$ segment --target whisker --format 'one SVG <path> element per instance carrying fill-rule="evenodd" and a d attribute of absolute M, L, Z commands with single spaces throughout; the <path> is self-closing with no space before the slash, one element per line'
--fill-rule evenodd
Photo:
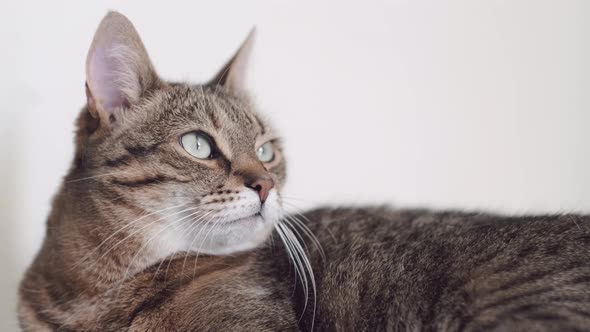
<path fill-rule="evenodd" d="M 325 253 L 321 244 L 319 240 L 307 225 L 296 216 L 299 216 L 308 222 L 311 222 L 305 215 L 296 211 L 292 211 L 297 215 L 287 215 L 284 217 L 289 219 L 299 227 L 309 238 L 314 244 L 320 253 L 321 257 L 325 260 Z M 292 204 L 285 202 L 287 204 L 301 211 L 298 207 Z"/>
<path fill-rule="evenodd" d="M 165 261 L 168 260 L 168 266 L 165 274 L 165 278 L 166 278 L 169 266 L 173 257 L 176 255 L 172 254 L 168 256 L 170 257 L 166 257 L 161 260 L 152 278 L 152 281 L 157 275 L 157 274 Z M 205 215 L 201 215 L 203 216 L 197 216 L 190 219 L 191 220 L 183 221 L 180 225 L 174 224 L 176 225 L 172 228 L 177 229 L 187 224 L 190 224 L 202 217 Z M 210 211 L 206 213 L 204 214 L 206 215 L 212 211 Z M 188 228 L 192 227 L 192 225 Z"/>
<path fill-rule="evenodd" d="M 111 175 L 120 174 L 125 172 L 127 171 L 118 171 L 116 172 L 106 173 L 93 176 L 92 176 L 81 178 L 76 179 L 65 182 L 66 183 L 72 183 L 87 180 L 102 177 Z"/>
<path fill-rule="evenodd" d="M 311 330 L 313 330 L 314 323 L 315 319 L 316 308 L 317 302 L 317 294 L 316 287 L 315 278 L 311 264 L 304 250 L 294 237 L 292 232 L 290 236 L 292 239 L 292 244 L 300 254 L 300 258 L 304 263 L 310 278 L 314 300 L 313 306 L 312 323 Z M 307 303 L 304 307 L 304 312 L 306 307 Z"/>
<path fill-rule="evenodd" d="M 174 255 L 171 255 L 168 260 L 168 262 L 164 276 L 164 280 L 167 280 L 167 277 L 170 266 L 173 259 Z"/>
<path fill-rule="evenodd" d="M 308 297 L 309 295 L 307 278 L 303 279 L 301 276 L 306 269 L 310 279 L 314 300 L 313 306 L 312 325 L 311 330 L 313 330 L 317 303 L 317 293 L 315 279 L 312 266 L 307 256 L 305 251 L 299 242 L 296 236 L 287 225 L 279 223 L 277 225 L 277 230 L 287 248 L 287 243 L 290 243 L 288 251 L 293 249 L 293 253 L 289 256 L 296 258 L 298 267 L 301 271 L 300 275 L 306 296 L 305 297 L 305 302 L 302 314 L 302 316 L 307 307 Z M 283 231 L 278 231 L 280 229 Z"/>
<path fill-rule="evenodd" d="M 295 270 L 294 276 L 295 278 L 294 283 L 294 287 L 298 286 L 297 285 L 297 276 L 301 277 L 298 267 L 292 253 L 291 249 L 289 245 L 285 239 L 285 237 L 280 227 L 278 225 L 280 224 L 275 224 L 275 229 L 281 240 L 281 241 L 285 247 L 286 251 Z"/>
<path fill-rule="evenodd" d="M 168 225 L 163 228 L 155 234 L 147 241 L 143 244 L 133 257 L 129 264 L 124 275 L 124 276 L 123 280 L 127 279 L 128 274 L 130 269 L 133 264 L 133 263 L 140 253 L 146 248 L 149 243 L 155 239 L 159 235 L 172 226 L 176 224 L 182 220 L 184 220 L 198 213 L 202 212 L 203 211 L 198 211 L 176 220 L 172 222 Z"/>
<path fill-rule="evenodd" d="M 87 259 L 99 249 L 103 245 L 109 240 L 116 235 L 134 224 L 139 221 L 145 218 L 164 211 L 177 208 L 188 205 L 187 203 L 178 205 L 162 209 L 142 216 L 128 223 L 121 227 L 116 231 L 99 243 L 95 248 L 80 259 L 80 261 L 75 264 L 72 268 L 76 267 Z M 96 261 L 101 259 L 109 252 L 114 248 L 111 248 Z M 179 213 L 189 210 L 188 209 L 178 212 Z M 121 242 L 127 239 L 127 237 L 121 241 Z M 147 224 L 149 225 L 153 223 Z"/>
<path fill-rule="evenodd" d="M 211 212 L 202 218 L 201 218 L 194 223 L 191 230 L 188 234 L 189 238 L 191 236 L 190 235 L 194 230 L 198 229 L 200 225 L 206 224 L 207 222 L 211 220 L 211 218 L 207 219 L 209 220 L 204 220 L 204 218 L 212 214 L 212 210 Z M 201 227 L 191 242 L 188 248 L 192 248 L 194 242 L 198 237 L 203 230 L 205 228 Z M 188 250 L 184 258 L 182 268 L 181 272 L 182 271 L 183 272 L 190 252 Z M 198 255 L 198 250 L 197 252 L 197 257 Z"/>
<path fill-rule="evenodd" d="M 159 271 L 163 264 L 166 260 L 168 257 L 165 257 L 165 258 L 161 260 L 156 270 L 153 274 L 152 277 L 152 282 L 155 279 Z M 173 257 L 175 255 L 170 255 L 169 257 Z"/>
<path fill-rule="evenodd" d="M 146 228 L 151 226 L 156 223 L 163 220 L 164 219 L 177 214 L 188 211 L 193 211 L 197 209 L 199 209 L 199 207 L 193 207 L 177 212 L 173 213 L 152 221 L 140 228 L 132 232 L 125 237 L 110 248 L 98 258 L 96 262 L 92 265 L 89 267 L 93 267 L 96 263 L 102 259 L 110 252 L 127 240 L 136 234 L 141 232 L 142 231 Z M 198 213 L 199 211 L 195 212 Z"/>
<path fill-rule="evenodd" d="M 206 240 L 208 236 L 216 225 L 217 224 L 213 224 L 213 226 L 210 226 L 210 228 L 208 232 L 206 233 L 200 246 L 198 247 L 200 248 L 204 245 Z M 196 271 L 197 263 L 200 252 L 201 251 L 197 251 L 196 253 L 193 271 L 193 278 L 196 273 Z M 202 227 L 201 229 L 197 235 L 195 237 L 191 243 L 191 247 L 195 240 L 196 240 L 203 229 Z M 210 221 L 213 219 L 211 218 L 208 220 Z M 186 262 L 183 262 L 183 269 L 184 267 L 184 263 Z"/>
<path fill-rule="evenodd" d="M 305 295 L 305 304 L 307 304 L 308 296 L 307 280 L 305 275 L 303 273 L 302 269 L 302 265 L 299 259 L 298 254 L 295 250 L 296 249 L 292 246 L 291 239 L 287 236 L 286 232 L 282 226 L 279 222 L 276 226 L 277 232 L 281 238 L 287 250 L 289 256 L 294 265 L 296 274 L 298 275 L 302 283 L 304 289 Z"/>
<path fill-rule="evenodd" d="M 282 229 L 286 239 L 288 241 L 296 259 L 301 271 L 305 278 L 301 280 L 304 284 L 304 287 L 306 291 L 309 289 L 308 284 L 307 277 L 305 276 L 303 262 L 302 263 L 301 251 L 297 250 L 299 249 L 296 244 L 300 244 L 297 239 L 289 228 L 284 224 L 279 225 Z M 307 302 L 307 294 L 306 296 L 306 304 Z"/>
<path fill-rule="evenodd" d="M 199 252 L 197 252 L 197 254 L 195 257 L 193 269 L 193 279 L 195 278 L 196 274 L 197 267 L 197 263 L 199 256 Z M 216 225 L 214 223 L 213 227 L 214 227 L 218 226 L 216 227 L 220 228 L 225 225 L 226 225 L 226 228 L 232 227 L 231 226 L 230 224 L 220 223 Z M 205 240 L 207 236 L 206 234 L 205 238 Z"/>
<path fill-rule="evenodd" d="M 285 216 L 283 220 L 283 224 L 291 229 L 291 230 L 296 236 L 298 240 L 299 243 L 300 241 L 308 252 L 307 244 L 306 244 L 305 240 L 301 234 L 296 228 L 297 224 L 294 224 L 294 222 L 289 216 Z"/>
<path fill-rule="evenodd" d="M 304 222 L 303 222 L 295 216 L 291 215 L 292 216 L 287 216 L 285 217 L 293 223 L 294 224 L 290 224 L 294 227 L 296 226 L 303 231 L 303 233 L 307 235 L 308 237 L 316 247 L 321 255 L 322 259 L 326 259 L 324 250 L 319 240 L 315 235 Z"/>

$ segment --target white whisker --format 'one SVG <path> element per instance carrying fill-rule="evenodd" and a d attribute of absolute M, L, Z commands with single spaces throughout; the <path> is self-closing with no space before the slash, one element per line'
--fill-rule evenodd
<path fill-rule="evenodd" d="M 140 253 L 146 248 L 149 243 L 155 239 L 159 235 L 172 226 L 183 220 L 184 220 L 192 216 L 201 212 L 203 211 L 197 211 L 187 216 L 183 217 L 172 222 L 168 225 L 163 228 L 153 235 L 149 240 L 144 243 L 132 258 L 128 266 L 122 280 L 126 280 L 130 269 L 133 264 L 133 263 Z"/>
<path fill-rule="evenodd" d="M 295 259 L 300 272 L 303 276 L 301 280 L 306 294 L 306 299 L 305 303 L 307 304 L 308 296 L 308 284 L 307 277 L 304 272 L 304 268 L 300 254 L 301 252 L 297 250 L 295 243 L 298 243 L 297 239 L 292 236 L 293 234 L 287 226 L 283 224 L 279 224 L 279 226 L 282 230 L 286 240 L 292 250 L 293 256 Z M 305 311 L 305 306 L 304 309 Z"/>
<path fill-rule="evenodd" d="M 309 238 L 314 244 L 320 253 L 321 257 L 325 260 L 325 253 L 319 241 L 315 235 L 304 222 L 303 222 L 296 216 L 292 215 L 290 216 L 284 216 L 293 223 L 295 223 L 291 225 L 294 227 L 296 226 L 300 228 Z M 300 215 L 306 219 L 308 218 L 303 215 Z"/>
<path fill-rule="evenodd" d="M 209 232 L 206 233 L 200 246 L 198 247 L 200 248 L 205 244 L 205 240 L 206 240 L 208 236 L 216 225 L 215 224 L 212 226 L 210 226 Z M 196 253 L 193 271 L 193 278 L 196 273 L 196 270 L 198 259 L 200 252 L 201 251 L 197 251 Z M 197 239 L 203 228 L 201 228 L 201 229 L 197 235 L 195 237 L 191 243 L 191 248 L 193 243 L 195 239 Z M 184 262 L 183 264 L 183 270 L 184 268 Z"/>
<path fill-rule="evenodd" d="M 114 172 L 101 174 L 93 176 L 86 177 L 72 180 L 65 182 L 66 183 L 72 183 L 81 181 L 86 180 L 102 177 L 112 175 L 124 173 L 126 171 L 117 171 L 119 172 Z"/>
<path fill-rule="evenodd" d="M 195 230 L 199 228 L 199 226 L 205 224 L 211 220 L 211 218 L 205 220 L 205 218 L 213 213 L 213 211 L 210 211 L 209 213 L 198 220 L 194 222 L 194 223 L 190 232 L 189 231 L 188 236 L 190 239 L 190 234 Z M 193 239 L 192 239 L 190 244 L 188 248 L 192 248 L 194 242 L 198 237 L 203 230 L 205 228 L 201 227 Z M 182 272 L 183 272 L 190 252 L 188 250 L 185 255 L 182 267 Z M 198 250 L 197 252 L 197 258 L 198 256 Z"/>
<path fill-rule="evenodd" d="M 98 258 L 94 264 L 90 265 L 87 269 L 92 267 L 99 261 L 103 259 L 106 255 L 117 247 L 124 242 L 136 234 L 142 231 L 146 228 L 166 218 L 185 212 L 195 210 L 200 208 L 198 207 L 191 207 L 162 217 L 158 219 L 152 221 L 138 229 L 132 232 L 112 246 Z M 136 220 L 132 223 L 139 221 L 141 218 Z M 147 217 L 148 215 L 144 216 Z M 104 242 L 107 240 L 103 241 Z"/>
<path fill-rule="evenodd" d="M 121 232 L 134 224 L 139 221 L 145 218 L 164 211 L 184 206 L 189 204 L 181 204 L 179 205 L 159 210 L 140 217 L 128 223 L 121 227 L 106 238 L 102 241 L 96 247 L 81 258 L 78 262 L 74 264 L 72 268 L 74 268 L 89 258 L 93 254 L 103 246 L 106 242 L 117 234 Z M 120 241 L 108 250 L 95 261 L 101 260 L 107 254 L 119 244 L 121 243 L 137 232 L 137 231 Z M 187 209 L 179 212 L 180 213 L 191 209 Z M 154 221 L 150 223 L 147 225 L 151 225 Z M 140 230 L 146 227 L 144 226 Z"/>
<path fill-rule="evenodd" d="M 305 294 L 305 302 L 302 314 L 306 311 L 309 294 L 309 287 L 307 277 L 309 275 L 314 301 L 313 305 L 312 324 L 311 330 L 313 330 L 317 301 L 317 293 L 315 279 L 312 266 L 301 243 L 297 240 L 297 236 L 293 232 L 286 224 L 278 223 L 275 228 L 283 241 L 287 250 L 288 254 L 291 258 L 301 279 Z M 307 275 L 305 275 L 305 270 L 307 270 Z"/>
<path fill-rule="evenodd" d="M 203 215 L 194 217 L 189 220 L 185 221 L 184 221 L 179 225 L 175 224 L 175 226 L 173 226 L 173 229 L 177 229 L 191 223 L 195 222 L 196 219 L 197 221 L 212 212 L 210 210 Z M 165 275 L 165 277 L 166 277 L 168 270 L 170 264 L 172 259 L 175 255 L 173 254 L 161 260 L 159 265 L 154 274 L 153 278 L 155 277 L 165 261 L 166 261 L 168 257 L 168 260 L 169 261 Z M 189 229 L 194 226 L 192 224 L 189 228 Z M 192 230 L 188 233 L 192 232 Z"/>
<path fill-rule="evenodd" d="M 286 239 L 281 228 L 278 226 L 281 224 L 275 224 L 275 229 L 277 233 L 281 239 L 286 249 L 286 251 L 290 259 L 293 264 L 295 271 L 295 286 L 296 288 L 296 283 L 297 277 L 298 275 L 300 279 L 303 279 L 303 278 L 293 254 L 290 244 Z M 303 284 L 303 280 L 302 281 Z"/>
<path fill-rule="evenodd" d="M 284 218 L 291 220 L 294 223 L 307 235 L 314 244 L 320 253 L 321 257 L 325 260 L 325 253 L 321 244 L 318 239 L 308 226 L 304 222 L 300 220 L 297 216 L 299 216 L 308 222 L 311 222 L 305 215 L 297 211 L 293 211 L 294 215 L 286 215 Z M 295 209 L 301 211 L 298 207 L 288 202 L 283 202 Z"/>

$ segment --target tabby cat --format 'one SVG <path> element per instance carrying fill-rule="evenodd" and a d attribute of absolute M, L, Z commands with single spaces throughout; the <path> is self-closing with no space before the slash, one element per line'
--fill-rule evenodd
<path fill-rule="evenodd" d="M 507 217 L 486 214 L 379 208 L 320 209 L 300 214 L 283 216 L 281 189 L 285 179 L 285 161 L 277 134 L 256 112 L 244 92 L 245 67 L 253 39 L 252 34 L 213 80 L 201 85 L 166 82 L 157 75 L 132 24 L 122 15 L 111 11 L 101 22 L 89 51 L 86 72 L 87 103 L 77 121 L 75 160 L 54 201 L 43 246 L 20 285 L 19 316 L 24 331 L 494 331 L 590 331 L 590 217 L 574 215 Z"/>

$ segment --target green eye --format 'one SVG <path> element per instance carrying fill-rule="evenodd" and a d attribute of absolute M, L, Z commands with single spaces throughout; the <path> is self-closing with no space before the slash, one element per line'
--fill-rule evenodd
<path fill-rule="evenodd" d="M 200 159 L 208 159 L 212 158 L 213 152 L 212 144 L 211 143 L 207 136 L 196 132 L 192 132 L 186 134 L 181 137 L 181 144 L 186 151 L 193 156 Z"/>
<path fill-rule="evenodd" d="M 260 161 L 266 163 L 270 162 L 274 160 L 275 156 L 273 145 L 271 142 L 267 142 L 260 146 L 257 150 L 257 155 Z"/>

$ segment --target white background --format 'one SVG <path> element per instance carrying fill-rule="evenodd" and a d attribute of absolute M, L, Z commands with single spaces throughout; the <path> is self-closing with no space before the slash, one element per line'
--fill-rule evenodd
<path fill-rule="evenodd" d="M 590 211 L 590 120 L 589 75 L 590 7 L 588 1 L 542 0 L 480 1 L 407 1 L 378 2 L 224 1 L 151 2 L 143 1 L 13 1 L 0 3 L 0 206 L 0 269 L 0 330 L 16 330 L 14 315 L 17 281 L 41 242 L 51 198 L 72 159 L 73 122 L 84 101 L 84 62 L 95 29 L 107 9 L 119 9 L 135 23 L 161 76 L 176 80 L 205 81 L 227 60 L 254 24 L 258 27 L 258 38 L 249 81 L 261 111 L 271 118 L 286 139 L 290 176 L 286 194 L 300 207 L 324 203 L 389 203 L 399 205 L 493 210 L 511 213 Z"/>

